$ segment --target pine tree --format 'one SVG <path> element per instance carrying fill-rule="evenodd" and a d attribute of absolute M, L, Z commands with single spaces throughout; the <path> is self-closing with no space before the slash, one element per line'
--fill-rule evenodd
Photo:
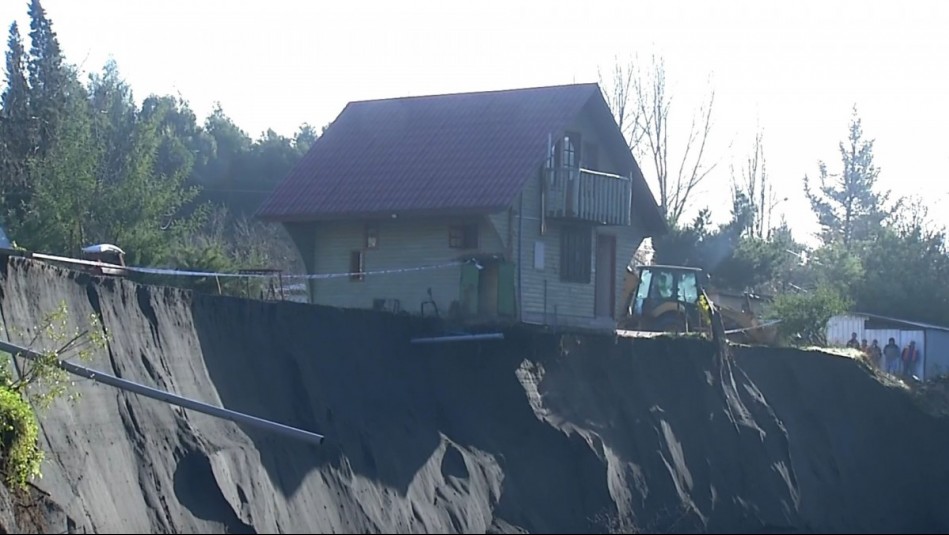
<path fill-rule="evenodd" d="M 190 166 L 181 168 L 172 174 L 165 173 L 159 160 L 160 150 L 165 140 L 162 130 L 167 124 L 167 114 L 176 111 L 169 107 L 149 108 L 147 112 L 136 108 L 130 88 L 120 75 L 116 64 L 109 62 L 101 75 L 91 77 L 89 93 L 92 104 L 96 152 L 98 156 L 94 202 L 86 228 L 89 239 L 119 244 L 129 252 L 131 261 L 157 261 L 166 253 L 168 243 L 180 240 L 187 231 L 188 218 L 183 216 L 182 209 L 195 197 L 196 192 L 183 186 Z"/>
<path fill-rule="evenodd" d="M 48 18 L 39 0 L 31 0 L 29 8 L 31 45 L 28 65 L 30 92 L 30 107 L 36 123 L 37 137 L 37 153 L 44 156 L 49 150 L 67 106 L 65 101 L 71 88 L 75 90 L 75 74 L 66 66 L 57 37 Z"/>
<path fill-rule="evenodd" d="M 843 168 L 841 174 L 830 174 L 824 161 L 819 163 L 819 190 L 814 192 L 808 177 L 804 177 L 805 192 L 819 221 L 822 241 L 826 244 L 840 244 L 849 250 L 854 243 L 872 238 L 882 223 L 895 210 L 886 206 L 890 192 L 878 192 L 875 185 L 880 171 L 873 163 L 873 140 L 864 139 L 861 121 L 854 106 L 847 142 L 838 144 Z"/>
<path fill-rule="evenodd" d="M 61 254 L 76 255 L 82 246 L 88 245 L 90 220 L 93 212 L 101 201 L 97 196 L 97 177 L 98 153 L 92 132 L 92 122 L 89 104 L 82 86 L 75 78 L 69 82 L 68 91 L 59 102 L 52 102 L 62 114 L 48 133 L 56 135 L 47 139 L 48 145 L 44 152 L 33 159 L 30 166 L 31 179 L 34 185 L 33 201 L 25 223 L 26 227 L 22 234 L 29 247 L 35 250 L 43 250 Z"/>
<path fill-rule="evenodd" d="M 17 24 L 15 22 L 10 26 L 5 68 L 6 86 L 0 98 L 0 159 L 0 207 L 3 217 L 20 221 L 30 196 L 30 184 L 27 178 L 27 163 L 34 141 L 31 135 L 32 129 L 29 106 L 29 88 L 25 71 L 27 58 Z"/>
<path fill-rule="evenodd" d="M 110 60 L 104 67 L 101 74 L 91 76 L 88 89 L 91 105 L 94 137 L 101 154 L 98 176 L 101 187 L 107 187 L 119 183 L 129 172 L 137 155 L 132 153 L 137 117 L 137 112 L 131 89 L 121 77 L 115 62 Z"/>

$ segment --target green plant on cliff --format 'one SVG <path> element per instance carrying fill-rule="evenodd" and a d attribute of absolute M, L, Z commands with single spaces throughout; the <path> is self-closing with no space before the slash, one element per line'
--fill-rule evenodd
<path fill-rule="evenodd" d="M 38 422 L 34 407 L 45 409 L 56 399 L 70 394 L 70 388 L 73 384 L 67 372 L 59 366 L 60 360 L 76 358 L 87 361 L 95 350 L 104 347 L 106 338 L 97 316 L 91 314 L 87 329 L 69 330 L 70 319 L 65 302 L 61 302 L 57 309 L 47 314 L 32 334 L 20 337 L 29 340 L 28 347 L 40 355 L 34 359 L 11 359 L 8 354 L 0 367 L 0 454 L 5 482 L 11 487 L 22 488 L 35 477 L 39 476 L 43 453 L 38 444 Z"/>
<path fill-rule="evenodd" d="M 2 450 L 2 467 L 7 485 L 16 488 L 22 488 L 35 477 L 40 475 L 40 466 L 43 459 L 43 452 L 38 446 L 38 424 L 37 419 L 30 405 L 19 392 L 4 386 L 0 388 L 0 450 Z"/>

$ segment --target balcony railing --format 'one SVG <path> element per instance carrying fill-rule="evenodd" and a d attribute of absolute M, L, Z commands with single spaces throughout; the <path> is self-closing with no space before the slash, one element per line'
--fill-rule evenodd
<path fill-rule="evenodd" d="M 546 215 L 552 218 L 571 219 L 591 222 L 604 225 L 629 225 L 632 193 L 631 180 L 627 177 L 596 171 L 566 167 L 545 168 L 545 191 L 544 195 Z"/>

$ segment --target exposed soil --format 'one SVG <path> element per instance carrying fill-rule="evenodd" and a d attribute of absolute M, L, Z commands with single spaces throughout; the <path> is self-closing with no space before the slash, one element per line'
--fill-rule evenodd
<path fill-rule="evenodd" d="M 949 530 L 949 471 L 947 411 L 922 410 L 918 397 L 901 385 L 884 383 L 860 362 L 819 352 L 739 347 L 730 366 L 715 367 L 713 345 L 699 339 L 617 339 L 605 336 L 565 336 L 521 328 L 507 331 L 505 341 L 413 346 L 411 337 L 431 333 L 431 324 L 379 313 L 195 295 L 175 289 L 139 286 L 121 279 L 98 279 L 21 259 L 0 262 L 0 317 L 6 338 L 22 343 L 12 328 L 28 329 L 65 299 L 74 321 L 97 313 L 111 336 L 109 348 L 87 365 L 131 380 L 327 435 L 319 448 L 84 381 L 76 382 L 82 397 L 75 403 L 60 402 L 41 417 L 45 477 L 36 483 L 62 507 L 62 525 L 87 533 L 508 532 L 944 532 Z"/>

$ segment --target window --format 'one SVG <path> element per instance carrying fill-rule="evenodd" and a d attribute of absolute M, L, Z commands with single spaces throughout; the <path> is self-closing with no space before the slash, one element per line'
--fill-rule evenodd
<path fill-rule="evenodd" d="M 379 227 L 377 223 L 367 223 L 365 226 L 365 243 L 364 247 L 367 249 L 375 249 L 378 247 L 379 239 Z"/>
<path fill-rule="evenodd" d="M 657 272 L 655 275 L 654 283 L 651 294 L 653 298 L 665 300 L 672 298 L 673 292 L 673 274 L 669 272 Z"/>
<path fill-rule="evenodd" d="M 588 227 L 574 227 L 566 226 L 561 228 L 560 275 L 560 280 L 566 282 L 590 283 L 591 277 L 592 247 L 592 230 Z"/>
<path fill-rule="evenodd" d="M 578 168 L 580 160 L 580 135 L 577 133 L 567 132 L 558 142 L 556 148 L 556 159 L 561 167 Z"/>
<path fill-rule="evenodd" d="M 639 285 L 637 290 L 633 313 L 637 315 L 643 315 L 643 305 L 645 300 L 650 297 L 649 295 L 649 291 L 651 287 L 652 275 L 652 271 L 648 269 L 641 270 Z"/>
<path fill-rule="evenodd" d="M 698 287 L 697 285 L 696 274 L 692 272 L 679 273 L 678 279 L 678 301 L 685 303 L 695 303 L 698 299 Z"/>
<path fill-rule="evenodd" d="M 449 228 L 449 247 L 461 249 L 474 249 L 478 248 L 478 224 L 473 223 L 462 225 L 454 225 Z"/>
<path fill-rule="evenodd" d="M 350 263 L 349 277 L 351 281 L 363 281 L 365 277 L 364 251 L 359 250 L 351 252 Z"/>

